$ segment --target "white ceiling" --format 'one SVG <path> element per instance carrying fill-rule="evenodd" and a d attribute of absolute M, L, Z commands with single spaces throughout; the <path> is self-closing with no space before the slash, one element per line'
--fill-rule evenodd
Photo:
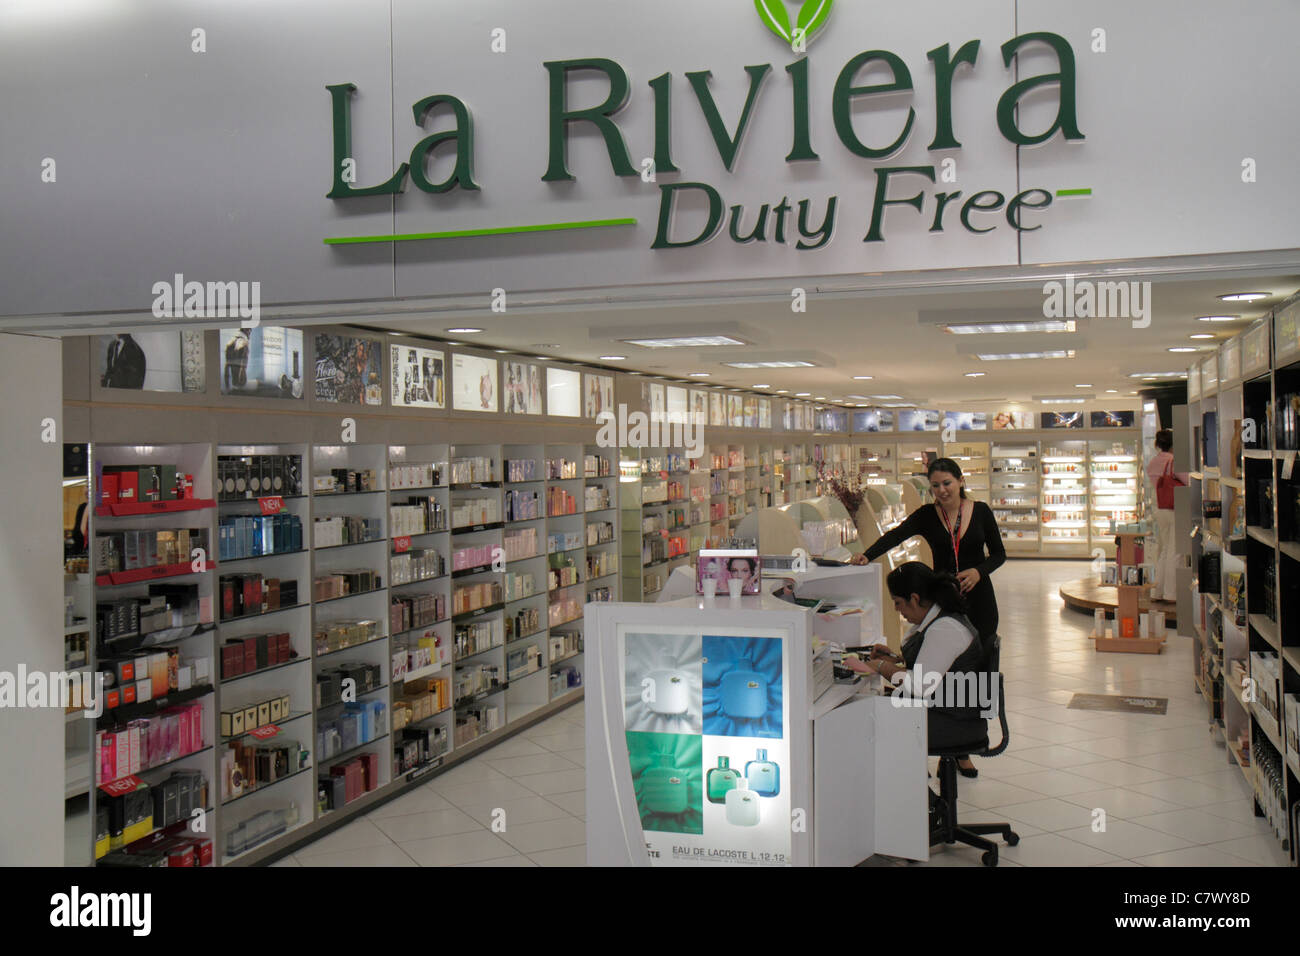
<path fill-rule="evenodd" d="M 898 395 L 924 406 L 960 407 L 995 402 L 1030 402 L 1040 397 L 1071 395 L 1113 400 L 1150 385 L 1129 373 L 1185 370 L 1198 356 L 1167 352 L 1171 346 L 1217 347 L 1300 288 L 1300 274 L 1152 282 L 1152 320 L 1148 328 L 1134 329 L 1129 319 L 1081 319 L 1075 333 L 970 335 L 961 337 L 944 331 L 935 322 L 1041 319 L 1044 301 L 1041 281 L 1001 292 L 959 288 L 940 292 L 810 299 L 805 314 L 796 314 L 781 300 L 693 306 L 668 305 L 531 314 L 481 312 L 472 317 L 382 320 L 384 328 L 560 360 L 605 365 L 703 384 L 748 389 L 760 384 L 853 405 L 860 400 L 849 396 Z M 730 333 L 752 344 L 734 349 L 650 349 L 627 344 L 619 339 L 668 334 L 705 334 Z M 1048 348 L 1075 349 L 1073 359 L 979 361 L 972 351 L 1038 351 Z M 720 364 L 724 361 L 805 357 L 820 363 L 816 368 L 737 370 Z M 1240 291 L 1265 291 L 1271 297 L 1252 303 L 1222 303 L 1216 296 Z M 1239 314 L 1241 321 L 1221 324 L 1195 321 L 1204 314 Z M 481 334 L 450 334 L 449 327 L 483 327 Z M 1215 340 L 1192 341 L 1192 333 L 1214 332 Z M 610 354 L 627 356 L 623 363 L 600 361 Z M 687 379 L 691 372 L 709 372 L 709 378 Z M 873 375 L 871 381 L 854 381 L 854 375 Z M 985 372 L 983 378 L 964 377 L 970 371 Z"/>

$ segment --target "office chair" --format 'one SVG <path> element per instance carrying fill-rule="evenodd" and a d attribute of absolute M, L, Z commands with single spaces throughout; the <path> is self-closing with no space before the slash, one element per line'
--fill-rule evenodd
<path fill-rule="evenodd" d="M 991 757 L 1002 754 L 1010 743 L 1003 688 L 1003 675 L 998 671 L 1000 660 L 1000 640 L 995 633 L 986 644 L 984 672 L 997 677 L 998 717 L 1002 738 L 996 747 L 990 747 L 985 720 L 973 725 L 971 739 L 956 745 L 929 747 L 929 755 L 939 757 L 938 776 L 940 791 L 938 797 L 933 799 L 930 814 L 930 845 L 962 843 L 984 850 L 980 860 L 985 866 L 994 867 L 998 864 L 999 846 L 985 835 L 999 834 L 1009 846 L 1018 845 L 1019 837 L 1007 823 L 987 823 L 961 824 L 957 818 L 958 782 L 957 759 L 968 756 Z"/>

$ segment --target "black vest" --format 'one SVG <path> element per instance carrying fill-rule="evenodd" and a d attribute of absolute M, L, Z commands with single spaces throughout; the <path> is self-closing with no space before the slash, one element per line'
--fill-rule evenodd
<path fill-rule="evenodd" d="M 975 629 L 965 615 L 958 613 L 940 613 L 928 624 L 914 633 L 902 644 L 901 653 L 908 670 L 913 670 L 927 631 L 936 622 L 946 617 L 952 618 L 965 628 L 972 636 L 970 644 L 954 661 L 947 671 L 951 678 L 946 676 L 937 689 L 934 698 L 934 706 L 942 708 L 956 720 L 981 719 L 979 676 L 985 669 L 985 656 L 983 647 Z M 945 693 L 959 688 L 964 692 L 964 696 L 956 699 L 967 706 L 955 706 L 946 701 Z M 923 676 L 921 685 L 915 688 L 919 696 L 932 679 Z"/>

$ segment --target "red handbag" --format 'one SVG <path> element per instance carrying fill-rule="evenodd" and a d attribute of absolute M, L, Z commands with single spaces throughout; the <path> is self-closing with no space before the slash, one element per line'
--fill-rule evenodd
<path fill-rule="evenodd" d="M 1157 508 L 1163 510 L 1172 510 L 1174 506 L 1174 489 L 1183 484 L 1173 472 L 1173 460 L 1171 456 L 1165 471 L 1157 481 L 1156 486 Z"/>

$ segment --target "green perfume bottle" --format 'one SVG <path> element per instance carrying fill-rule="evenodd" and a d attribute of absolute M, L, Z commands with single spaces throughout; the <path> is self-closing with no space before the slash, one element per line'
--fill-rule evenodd
<path fill-rule="evenodd" d="M 729 757 L 721 755 L 718 759 L 718 766 L 709 770 L 706 781 L 707 799 L 713 804 L 725 804 L 728 791 L 736 788 L 740 779 L 740 773 L 729 765 Z"/>
<path fill-rule="evenodd" d="M 688 803 L 687 780 L 686 774 L 672 765 L 672 757 L 667 754 L 658 754 L 654 757 L 655 762 L 641 773 L 642 808 L 650 813 L 665 814 L 680 814 L 686 810 Z"/>

